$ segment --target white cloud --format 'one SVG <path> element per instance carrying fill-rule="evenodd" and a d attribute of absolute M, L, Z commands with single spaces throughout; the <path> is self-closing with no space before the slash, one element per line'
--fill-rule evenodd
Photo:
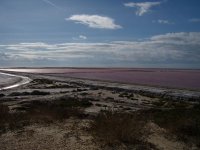
<path fill-rule="evenodd" d="M 144 15 L 144 14 L 149 12 L 153 6 L 154 7 L 159 5 L 163 2 L 140 2 L 142 3 L 128 2 L 130 3 L 125 3 L 124 6 L 128 7 L 132 7 L 137 8 L 136 13 L 136 15 L 140 16 Z"/>
<path fill-rule="evenodd" d="M 169 33 L 162 35 L 158 35 L 151 37 L 151 40 L 154 41 L 161 43 L 173 44 L 180 45 L 196 45 L 200 46 L 200 32 L 180 32 L 178 33 Z M 200 48 L 200 47 L 197 49 L 198 51 Z"/>
<path fill-rule="evenodd" d="M 158 19 L 160 20 L 154 21 L 152 22 L 156 22 L 160 24 L 170 24 L 171 25 L 175 23 L 168 20 Z"/>
<path fill-rule="evenodd" d="M 169 33 L 161 35 L 156 35 L 142 41 L 118 41 L 98 43 L 70 43 L 52 44 L 37 42 L 39 43 L 22 43 L 16 44 L 0 45 L 0 64 L 12 63 L 15 64 L 21 62 L 26 65 L 30 64 L 30 62 L 39 63 L 40 61 L 40 66 L 48 62 L 49 66 L 53 66 L 57 63 L 65 65 L 71 63 L 71 65 L 83 65 L 87 66 L 94 65 L 98 66 L 114 64 L 122 64 L 125 66 L 136 64 L 142 65 L 147 64 L 165 64 L 169 66 L 175 64 L 181 64 L 184 66 L 190 64 L 200 67 L 200 32 L 181 32 L 179 33 Z"/>
<path fill-rule="evenodd" d="M 78 37 L 75 37 L 71 38 L 75 41 L 86 40 L 88 39 L 87 36 L 83 35 L 79 35 Z"/>
<path fill-rule="evenodd" d="M 85 40 L 87 39 L 87 37 L 83 35 L 79 35 L 79 38 Z"/>
<path fill-rule="evenodd" d="M 79 15 L 73 15 L 70 17 L 65 19 L 68 20 L 75 21 L 75 23 L 83 24 L 88 26 L 92 28 L 109 29 L 116 29 L 123 28 L 119 25 L 115 24 L 115 23 L 114 19 L 110 18 L 110 17 L 95 15 L 88 15 L 83 14 Z"/>
<path fill-rule="evenodd" d="M 189 19 L 189 22 L 197 23 L 200 22 L 200 18 L 191 18 L 193 19 Z"/>

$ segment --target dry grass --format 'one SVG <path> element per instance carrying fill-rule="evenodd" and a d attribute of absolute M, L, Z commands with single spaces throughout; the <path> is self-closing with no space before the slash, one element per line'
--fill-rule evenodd
<path fill-rule="evenodd" d="M 132 115 L 127 113 L 108 111 L 102 111 L 94 120 L 91 124 L 91 129 L 93 136 L 99 140 L 104 142 L 107 145 L 114 145 L 118 143 L 133 144 L 137 144 L 142 142 L 144 138 L 147 134 L 145 127 L 146 122 L 142 119 L 136 115 Z"/>
<path fill-rule="evenodd" d="M 41 123 L 52 123 L 58 121 L 62 121 L 66 119 L 67 119 L 72 116 L 77 117 L 81 117 L 83 113 L 82 111 L 77 108 L 74 108 L 64 107 L 60 105 L 56 105 L 55 103 L 42 102 L 38 101 L 35 101 L 30 104 L 28 110 L 27 108 L 27 113 L 32 122 Z"/>
<path fill-rule="evenodd" d="M 24 126 L 35 123 L 46 123 L 44 124 L 54 123 L 58 121 L 60 122 L 71 117 L 83 118 L 87 117 L 86 116 L 82 110 L 82 108 L 87 107 L 88 107 L 92 104 L 89 101 L 85 100 L 81 100 L 70 98 L 66 99 L 62 99 L 50 102 L 48 101 L 33 101 L 25 103 L 22 104 L 22 107 L 19 107 L 16 113 L 10 113 L 9 110 L 8 106 L 0 104 L 0 133 L 5 132 L 9 130 L 15 130 L 22 129 Z"/>
<path fill-rule="evenodd" d="M 180 108 L 178 104 L 177 108 L 170 109 L 166 109 L 162 110 L 160 109 L 140 110 L 142 111 L 131 113 L 133 114 L 120 112 L 106 111 L 100 112 L 98 116 L 94 120 L 91 124 L 91 130 L 94 137 L 108 145 L 114 145 L 117 143 L 131 144 L 138 145 L 136 144 L 150 146 L 148 143 L 144 143 L 144 140 L 148 133 L 145 127 L 146 122 L 152 121 L 161 127 L 165 129 L 170 133 L 176 136 L 178 140 L 185 142 L 187 144 L 193 144 L 200 148 L 200 104 L 190 108 L 181 107 Z"/>
<path fill-rule="evenodd" d="M 13 130 L 21 128 L 26 125 L 27 125 L 29 121 L 28 120 L 27 115 L 23 113 L 10 113 L 9 110 L 8 106 L 1 104 L 0 105 L 0 133 L 4 132 L 8 130 Z"/>
<path fill-rule="evenodd" d="M 200 104 L 198 105 L 197 105 L 192 108 L 179 108 L 179 107 L 174 109 L 162 110 L 150 109 L 152 110 L 143 111 L 143 116 L 145 116 L 150 120 L 151 120 L 157 124 L 161 127 L 166 129 L 170 132 L 177 136 L 178 139 L 183 141 L 187 143 L 193 143 L 199 147 L 200 147 Z"/>
<path fill-rule="evenodd" d="M 9 113 L 9 109 L 8 106 L 1 104 L 0 105 L 0 125 L 4 123 L 5 122 L 7 117 L 8 117 Z"/>

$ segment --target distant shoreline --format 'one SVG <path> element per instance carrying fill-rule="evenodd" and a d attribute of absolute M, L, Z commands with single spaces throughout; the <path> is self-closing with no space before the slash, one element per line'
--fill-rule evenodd
<path fill-rule="evenodd" d="M 155 68 L 151 67 L 147 68 L 139 67 L 9 67 L 7 68 L 0 68 L 0 72 L 2 70 L 10 70 L 25 69 L 123 69 L 121 70 L 125 69 L 126 71 L 126 69 L 137 70 L 196 70 L 200 71 L 200 68 L 173 68 L 165 67 Z"/>

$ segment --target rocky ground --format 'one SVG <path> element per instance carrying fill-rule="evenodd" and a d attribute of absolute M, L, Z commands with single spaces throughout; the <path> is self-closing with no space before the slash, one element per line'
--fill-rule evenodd
<path fill-rule="evenodd" d="M 106 82 L 66 78 L 53 74 L 20 74 L 28 76 L 33 80 L 30 83 L 16 88 L 0 91 L 0 145 L 1 149 L 66 149 L 152 149 L 169 150 L 180 149 L 198 149 L 200 145 L 200 109 L 199 104 L 200 96 L 200 92 L 196 91 L 179 90 L 148 87 Z"/>

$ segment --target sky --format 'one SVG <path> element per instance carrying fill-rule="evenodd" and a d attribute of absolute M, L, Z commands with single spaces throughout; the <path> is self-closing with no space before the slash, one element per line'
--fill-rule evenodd
<path fill-rule="evenodd" d="M 200 69 L 200 0 L 0 0 L 0 67 L 122 67 L 145 68 L 179 68 Z"/>

